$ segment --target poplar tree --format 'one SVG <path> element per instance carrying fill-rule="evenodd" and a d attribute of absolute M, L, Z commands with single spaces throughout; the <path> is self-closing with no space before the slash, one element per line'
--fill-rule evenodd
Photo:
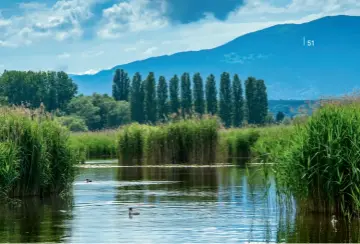
<path fill-rule="evenodd" d="M 132 81 L 131 88 L 130 99 L 131 117 L 132 121 L 137 121 L 135 122 L 143 123 L 144 113 L 143 104 L 144 106 L 143 100 L 143 96 L 141 88 L 141 76 L 139 72 L 137 72 L 134 76 Z"/>
<path fill-rule="evenodd" d="M 205 103 L 204 96 L 203 81 L 201 76 L 200 73 L 196 73 L 193 78 L 193 91 L 194 105 L 194 109 L 195 113 L 199 114 L 200 116 L 204 114 L 205 112 Z"/>
<path fill-rule="evenodd" d="M 268 115 L 268 103 L 267 92 L 264 80 L 257 80 L 256 87 L 256 95 L 257 107 L 258 117 L 257 124 L 265 124 L 267 115 Z"/>
<path fill-rule="evenodd" d="M 232 99 L 233 103 L 232 107 L 233 113 L 232 112 L 233 125 L 234 127 L 238 127 L 241 125 L 244 118 L 244 107 L 243 94 L 241 82 L 237 74 L 235 74 L 233 79 L 232 90 L 232 94 L 233 98 Z"/>
<path fill-rule="evenodd" d="M 156 84 L 154 74 L 153 72 L 150 72 L 145 81 L 144 88 L 144 111 L 145 117 L 147 122 L 150 123 L 154 124 L 156 121 L 156 92 L 155 88 Z"/>
<path fill-rule="evenodd" d="M 116 69 L 113 80 L 112 90 L 112 94 L 115 100 L 120 101 L 128 101 L 129 99 L 129 92 L 130 80 L 127 73 L 122 69 Z"/>
<path fill-rule="evenodd" d="M 162 122 L 164 122 L 166 119 L 168 115 L 167 101 L 168 97 L 168 89 L 166 80 L 164 76 L 160 76 L 157 88 L 157 101 L 158 115 L 158 119 Z"/>
<path fill-rule="evenodd" d="M 248 122 L 249 124 L 253 124 L 256 123 L 257 119 L 256 118 L 257 111 L 256 100 L 256 91 L 257 87 L 256 84 L 257 82 L 255 78 L 253 77 L 249 77 L 245 82 L 245 93 L 248 117 Z"/>
<path fill-rule="evenodd" d="M 170 87 L 169 85 L 170 95 L 170 109 L 171 113 L 175 113 L 178 114 L 179 112 L 180 107 L 179 94 L 179 79 L 176 74 L 170 81 Z"/>
<path fill-rule="evenodd" d="M 217 90 L 216 85 L 215 76 L 211 74 L 212 75 L 208 76 L 206 84 L 206 103 L 207 113 L 213 115 L 214 115 L 217 113 L 218 109 L 217 94 Z"/>
<path fill-rule="evenodd" d="M 191 115 L 192 102 L 191 85 L 189 73 L 184 73 L 181 77 L 181 98 L 182 116 L 184 117 L 187 115 Z"/>
<path fill-rule="evenodd" d="M 229 73 L 225 72 L 221 74 L 220 89 L 220 103 L 219 114 L 226 128 L 231 126 L 231 108 L 232 104 L 231 85 L 230 77 Z"/>

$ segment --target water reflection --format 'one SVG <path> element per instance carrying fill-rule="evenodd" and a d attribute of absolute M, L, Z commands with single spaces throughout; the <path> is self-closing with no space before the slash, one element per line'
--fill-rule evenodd
<path fill-rule="evenodd" d="M 0 229 L 0 242 L 43 242 L 90 243 L 103 242 L 147 243 L 242 242 L 357 242 L 359 237 L 358 222 L 348 225 L 340 220 L 336 230 L 332 228 L 329 218 L 308 213 L 301 213 L 294 211 L 294 206 L 287 208 L 280 208 L 277 199 L 274 179 L 270 176 L 268 182 L 255 168 L 247 172 L 242 168 L 142 168 L 81 168 L 73 187 L 73 196 L 70 202 L 58 198 L 26 200 L 20 208 L 12 208 L 8 206 L 1 206 Z M 134 207 L 140 214 L 129 219 L 128 207 Z M 86 178 L 94 180 L 90 183 L 85 182 Z"/>
<path fill-rule="evenodd" d="M 52 197 L 44 199 L 32 198 L 22 200 L 22 204 L 18 206 L 11 204 L 0 205 L 0 209 L 1 213 L 0 218 L 0 238 L 1 242 L 20 242 L 24 243 L 35 242 L 60 242 L 65 235 L 71 233 L 69 227 L 65 225 L 65 220 L 71 217 L 71 200 L 57 197 Z"/>

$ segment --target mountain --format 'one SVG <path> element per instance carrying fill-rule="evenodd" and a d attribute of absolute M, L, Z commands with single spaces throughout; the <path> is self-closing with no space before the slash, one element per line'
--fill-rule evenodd
<path fill-rule="evenodd" d="M 112 77 L 115 69 L 123 67 L 131 76 L 137 71 L 141 72 L 144 78 L 148 72 L 153 71 L 157 76 L 162 75 L 169 78 L 175 74 L 181 75 L 184 71 L 192 73 L 200 72 L 204 78 L 211 73 L 215 74 L 218 78 L 222 72 L 238 73 L 243 81 L 249 76 L 254 76 L 259 79 L 265 80 L 268 89 L 269 99 L 316 99 L 323 96 L 333 96 L 351 92 L 355 88 L 359 87 L 360 68 L 359 64 L 360 50 L 360 17 L 348 16 L 340 16 L 326 17 L 302 24 L 288 24 L 278 25 L 241 36 L 221 46 L 211 49 L 198 51 L 182 52 L 171 55 L 160 56 L 117 66 L 109 70 L 105 70 L 93 75 L 72 75 L 73 80 L 79 85 L 79 92 L 86 94 L 90 94 L 94 92 L 103 93 L 111 93 Z"/>

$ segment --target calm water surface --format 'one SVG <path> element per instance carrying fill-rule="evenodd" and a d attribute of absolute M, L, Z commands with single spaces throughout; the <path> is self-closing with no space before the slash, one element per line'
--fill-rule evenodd
<path fill-rule="evenodd" d="M 109 162 L 104 163 L 97 169 L 98 161 L 87 168 L 81 168 L 74 184 L 72 196 L 67 198 L 54 197 L 46 199 L 26 199 L 20 207 L 0 206 L 0 242 L 47 242 L 80 243 L 118 242 L 133 243 L 216 243 L 271 242 L 359 242 L 359 223 L 346 224 L 341 219 L 334 228 L 328 218 L 320 215 L 297 213 L 293 205 L 287 208 L 279 206 L 276 197 L 274 179 L 266 183 L 263 176 L 254 169 L 247 172 L 242 168 L 231 167 L 219 168 L 120 168 Z M 129 218 L 128 207 L 135 207 L 141 215 Z M 85 178 L 93 179 L 93 183 L 84 183 Z"/>

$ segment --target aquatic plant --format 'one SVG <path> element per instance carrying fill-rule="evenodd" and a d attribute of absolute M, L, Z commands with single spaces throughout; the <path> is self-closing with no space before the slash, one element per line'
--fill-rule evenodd
<path fill-rule="evenodd" d="M 260 135 L 258 128 L 245 128 L 241 129 L 235 129 L 221 130 L 220 137 L 223 138 L 222 143 L 225 143 L 227 150 L 226 154 L 228 159 L 233 162 L 239 163 L 241 162 L 245 162 L 249 160 L 252 154 L 251 148 L 258 139 Z"/>
<path fill-rule="evenodd" d="M 283 153 L 289 146 L 291 141 L 291 137 L 295 130 L 295 126 L 287 126 L 282 125 L 278 126 L 275 126 L 259 128 L 257 130 L 258 134 L 258 138 L 254 144 L 251 147 L 252 156 L 251 161 L 257 163 L 276 163 L 279 159 Z"/>
<path fill-rule="evenodd" d="M 122 164 L 142 164 L 144 147 L 144 143 L 145 137 L 148 132 L 152 127 L 146 125 L 142 125 L 135 123 L 121 128 L 118 135 L 117 146 L 119 161 Z"/>
<path fill-rule="evenodd" d="M 209 118 L 207 119 L 201 119 L 183 120 L 168 124 L 156 126 L 150 126 L 134 124 L 125 127 L 120 130 L 118 144 L 119 156 L 121 163 L 132 163 L 128 161 L 136 160 L 136 163 L 151 164 L 171 164 L 184 163 L 195 164 L 214 163 L 218 136 L 217 131 L 219 124 L 216 118 Z"/>
<path fill-rule="evenodd" d="M 33 111 L 22 108 L 0 108 L 0 190 L 3 195 L 16 196 L 41 195 L 47 195 L 53 193 L 58 193 L 66 189 L 73 180 L 74 172 L 73 164 L 76 160 L 68 142 L 68 131 L 56 122 L 52 121 L 51 117 L 43 112 L 41 108 L 37 111 Z"/>
<path fill-rule="evenodd" d="M 360 213 L 360 140 L 360 104 L 356 101 L 346 100 L 343 102 L 327 102 L 320 107 L 308 121 L 306 124 L 296 126 L 295 131 L 291 138 L 288 148 L 284 148 L 275 166 L 276 178 L 279 186 L 282 192 L 293 194 L 302 208 L 312 211 L 341 214 L 349 216 Z"/>

